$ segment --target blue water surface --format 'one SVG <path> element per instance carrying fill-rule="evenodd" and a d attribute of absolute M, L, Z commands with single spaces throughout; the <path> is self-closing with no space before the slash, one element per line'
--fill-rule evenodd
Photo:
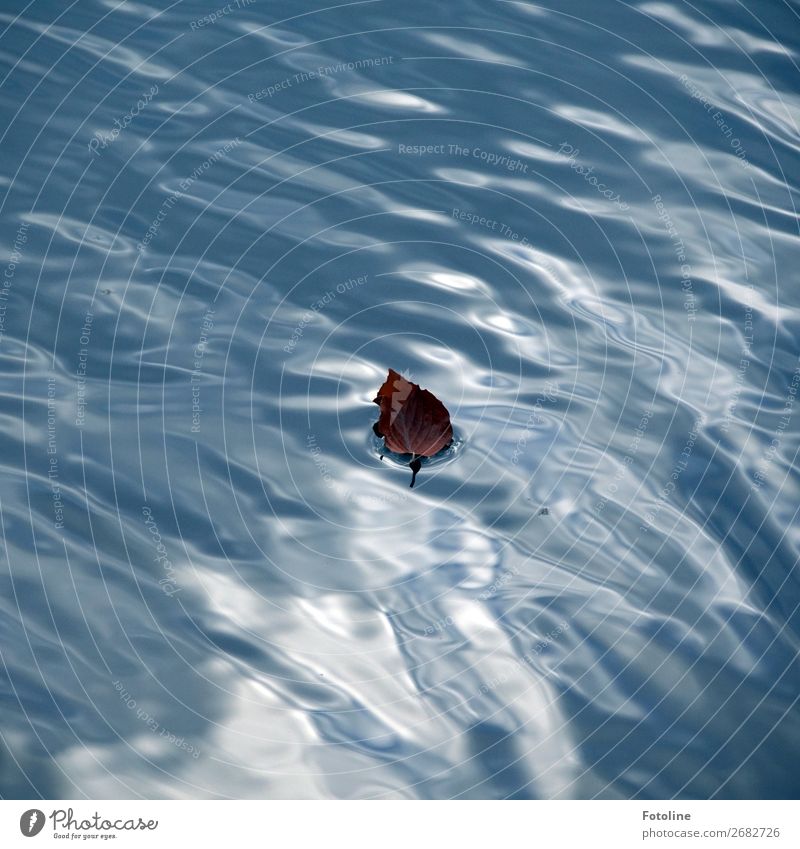
<path fill-rule="evenodd" d="M 0 344 L 3 477 L 0 486 L 0 796 L 7 798 L 786 798 L 800 795 L 799 612 L 800 285 L 798 224 L 800 7 L 792 0 L 641 0 L 394 2 L 194 2 L 4 0 L 0 14 L 2 98 Z M 423 469 L 413 490 L 408 469 L 379 453 L 373 399 L 390 366 L 436 394 L 450 409 L 458 443 Z"/>

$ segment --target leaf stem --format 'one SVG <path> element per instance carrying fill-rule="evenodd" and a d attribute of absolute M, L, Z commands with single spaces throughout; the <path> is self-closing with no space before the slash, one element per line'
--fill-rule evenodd
<path fill-rule="evenodd" d="M 412 471 L 412 479 L 410 484 L 410 488 L 413 488 L 417 474 L 421 468 L 421 460 L 416 454 L 412 454 L 412 461 L 408 464 Z"/>

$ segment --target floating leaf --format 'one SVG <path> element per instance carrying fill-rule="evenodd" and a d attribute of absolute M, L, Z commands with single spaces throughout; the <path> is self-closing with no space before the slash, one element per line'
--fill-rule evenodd
<path fill-rule="evenodd" d="M 396 453 L 413 455 L 409 465 L 412 470 L 412 488 L 421 465 L 421 457 L 431 457 L 450 445 L 453 439 L 453 432 L 448 411 L 440 401 L 430 392 L 409 381 L 390 368 L 386 379 L 373 402 L 380 406 L 380 420 L 373 426 L 376 434 L 384 438 L 387 449 Z"/>

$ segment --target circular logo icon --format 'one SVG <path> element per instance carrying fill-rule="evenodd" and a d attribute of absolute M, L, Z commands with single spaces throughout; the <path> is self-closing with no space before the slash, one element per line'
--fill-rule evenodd
<path fill-rule="evenodd" d="M 20 818 L 20 829 L 22 834 L 28 837 L 32 837 L 38 835 L 45 825 L 45 816 L 42 810 L 36 809 L 29 809 L 22 814 Z"/>

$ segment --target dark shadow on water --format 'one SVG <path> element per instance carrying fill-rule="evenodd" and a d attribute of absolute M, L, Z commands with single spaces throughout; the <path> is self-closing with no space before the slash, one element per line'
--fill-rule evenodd
<path fill-rule="evenodd" d="M 486 776 L 481 782 L 464 795 L 473 798 L 496 799 L 533 799 L 532 782 L 533 776 L 526 772 L 524 754 L 518 746 L 519 739 L 515 734 L 488 721 L 483 721 L 474 725 L 468 733 L 470 753 Z"/>

